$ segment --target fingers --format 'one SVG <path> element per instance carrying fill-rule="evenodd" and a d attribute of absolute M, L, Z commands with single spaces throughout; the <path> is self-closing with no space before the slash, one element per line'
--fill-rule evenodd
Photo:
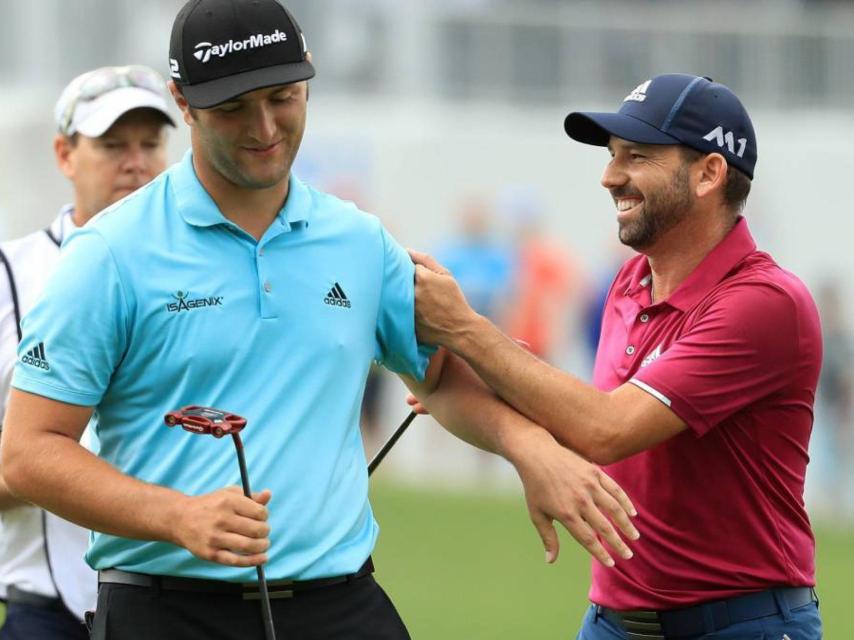
<path fill-rule="evenodd" d="M 633 558 L 633 553 L 619 535 L 613 525 L 600 511 L 595 504 L 591 503 L 582 514 L 587 524 L 610 548 L 618 553 L 622 558 L 627 560 Z"/>
<path fill-rule="evenodd" d="M 407 249 L 408 252 L 412 260 L 417 266 L 421 266 L 435 273 L 444 275 L 448 275 L 451 273 L 434 258 L 428 254 L 416 251 L 412 249 Z"/>
<path fill-rule="evenodd" d="M 531 519 L 537 531 L 541 538 L 545 551 L 545 559 L 546 563 L 551 564 L 557 560 L 559 553 L 559 540 L 556 529 L 554 527 L 551 520 L 538 513 L 532 512 Z"/>
<path fill-rule="evenodd" d="M 409 393 L 406 400 L 407 404 L 411 407 L 412 411 L 419 415 L 429 415 L 429 411 L 425 408 L 415 396 Z"/>
<path fill-rule="evenodd" d="M 268 503 L 271 497 L 269 490 L 265 490 L 259 493 L 254 494 L 252 499 L 247 498 L 241 494 L 240 498 L 234 500 L 233 504 L 229 505 L 237 515 L 259 521 L 266 521 L 268 517 L 268 511 L 265 505 Z"/>
<path fill-rule="evenodd" d="M 242 555 L 262 555 L 269 549 L 270 543 L 269 539 L 265 537 L 251 538 L 235 533 L 222 533 L 213 542 L 213 547 L 219 550 L 224 550 Z"/>
<path fill-rule="evenodd" d="M 251 539 L 264 539 L 268 537 L 271 529 L 268 523 L 234 515 L 223 519 L 220 525 L 220 530 L 224 533 L 233 533 Z"/>
<path fill-rule="evenodd" d="M 629 497 L 619 485 L 609 476 L 605 472 L 600 472 L 600 483 L 609 494 L 617 500 L 624 512 L 633 517 L 637 515 L 637 511 Z"/>
<path fill-rule="evenodd" d="M 271 544 L 269 538 L 270 528 L 266 522 L 261 522 L 236 515 L 232 515 L 221 522 L 219 527 L 211 533 L 209 538 L 198 556 L 224 565 L 244 567 L 260 565 L 267 561 L 266 552 Z"/>
<path fill-rule="evenodd" d="M 259 504 L 266 506 L 270 501 L 272 493 L 269 489 L 265 489 L 260 492 L 252 492 L 252 500 Z"/>
<path fill-rule="evenodd" d="M 267 558 L 266 554 L 241 555 L 224 549 L 219 549 L 210 558 L 202 558 L 224 565 L 236 567 L 249 567 L 262 565 L 267 562 Z"/>
<path fill-rule="evenodd" d="M 583 519 L 569 519 L 561 522 L 572 537 L 594 557 L 598 561 L 605 566 L 610 568 L 615 566 L 615 562 L 603 546 L 593 530 Z"/>
<path fill-rule="evenodd" d="M 603 471 L 600 475 L 600 483 L 605 493 L 600 493 L 595 497 L 596 505 L 608 515 L 611 521 L 616 523 L 622 533 L 631 540 L 637 540 L 641 535 L 634 525 L 629 516 L 638 515 L 634 507 L 620 487 L 608 476 Z M 619 494 L 622 494 L 622 501 Z"/>
<path fill-rule="evenodd" d="M 625 535 L 633 540 L 639 539 L 639 533 L 629 518 L 627 509 L 635 510 L 627 497 L 612 479 L 596 467 L 591 466 L 584 496 L 577 503 L 576 512 L 579 517 L 571 517 L 562 522 L 577 540 L 595 557 L 606 566 L 614 566 L 613 559 L 606 550 L 603 542 L 622 558 L 627 560 L 633 558 L 633 553 L 616 529 L 612 521 L 616 522 Z M 622 504 L 618 497 L 626 497 Z"/>
<path fill-rule="evenodd" d="M 417 291 L 420 291 L 419 287 L 424 287 L 430 282 L 429 278 L 435 278 L 440 274 L 420 264 L 416 264 L 415 269 L 415 278 Z"/>

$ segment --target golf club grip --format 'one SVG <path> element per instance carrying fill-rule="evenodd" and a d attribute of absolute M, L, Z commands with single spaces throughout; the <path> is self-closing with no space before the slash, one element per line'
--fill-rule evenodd
<path fill-rule="evenodd" d="M 379 465 L 393 446 L 402 435 L 417 415 L 413 410 L 401 424 L 389 439 L 371 461 L 368 466 L 368 475 L 370 476 Z"/>
<path fill-rule="evenodd" d="M 265 636 L 266 640 L 276 640 L 269 595 L 263 566 L 257 565 L 256 570 L 262 608 L 262 614 L 265 631 Z M 243 491 L 245 496 L 251 498 L 251 491 L 246 464 L 243 445 L 239 433 L 233 433 L 232 436 L 237 454 Z"/>

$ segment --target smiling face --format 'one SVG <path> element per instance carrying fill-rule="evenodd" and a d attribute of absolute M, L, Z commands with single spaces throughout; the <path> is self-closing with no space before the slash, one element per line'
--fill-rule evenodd
<path fill-rule="evenodd" d="M 185 119 L 191 126 L 198 160 L 204 163 L 226 181 L 237 188 L 254 190 L 271 188 L 286 182 L 303 136 L 306 122 L 307 82 L 301 82 L 256 90 L 209 109 L 191 109 L 179 100 Z"/>
<path fill-rule="evenodd" d="M 645 145 L 611 137 L 608 147 L 611 157 L 601 180 L 602 185 L 609 190 L 616 205 L 620 242 L 638 251 L 642 251 L 652 246 L 665 234 L 674 228 L 689 216 L 695 202 L 689 179 L 689 166 L 677 145 Z"/>

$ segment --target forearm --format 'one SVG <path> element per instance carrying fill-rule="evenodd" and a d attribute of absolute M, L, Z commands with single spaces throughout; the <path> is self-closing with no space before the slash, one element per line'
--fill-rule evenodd
<path fill-rule="evenodd" d="M 543 427 L 562 443 L 590 459 L 601 459 L 602 448 L 615 436 L 614 417 L 616 413 L 611 396 L 540 360 L 503 334 L 492 324 L 480 316 L 474 316 L 461 327 L 447 347 L 466 361 L 481 379 L 508 403 L 535 423 Z"/>
<path fill-rule="evenodd" d="M 466 361 L 474 370 L 475 374 L 512 407 L 546 430 L 563 445 L 597 464 L 608 464 L 654 446 L 686 429 L 688 425 L 664 403 L 632 384 L 625 383 L 606 393 L 536 358 L 499 331 L 495 326 L 470 308 L 457 284 L 446 270 L 427 255 L 410 251 L 416 265 L 416 322 L 419 340 L 432 344 L 440 344 Z"/>
<path fill-rule="evenodd" d="M 503 456 L 514 465 L 523 485 L 530 516 L 544 543 L 547 563 L 557 559 L 559 543 L 552 521 L 559 520 L 577 541 L 606 566 L 613 566 L 614 562 L 600 540 L 604 541 L 624 558 L 633 556 L 604 513 L 631 539 L 639 536 L 628 516 L 637 514 L 629 499 L 616 483 L 596 467 L 557 442 L 553 436 L 505 403 L 485 384 L 465 361 L 452 354 L 447 354 L 436 388 L 421 399 L 421 403 L 451 433 L 476 446 Z"/>
<path fill-rule="evenodd" d="M 122 537 L 178 543 L 173 537 L 175 523 L 186 496 L 176 491 L 140 481 L 122 473 L 87 450 L 76 441 L 63 434 L 51 433 L 39 433 L 8 448 L 4 442 L 3 455 L 4 477 L 12 493 L 19 498 L 31 502 L 83 527 Z"/>
<path fill-rule="evenodd" d="M 545 431 L 515 410 L 497 396 L 461 358 L 449 354 L 445 357 L 435 389 L 427 395 L 420 397 L 418 389 L 413 389 L 423 405 L 438 422 L 451 433 L 466 442 L 486 451 L 500 455 L 516 465 L 528 439 L 544 438 L 552 439 Z"/>

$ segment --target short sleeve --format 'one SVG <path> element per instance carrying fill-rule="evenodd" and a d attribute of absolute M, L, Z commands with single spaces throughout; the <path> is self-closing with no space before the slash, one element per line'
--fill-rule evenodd
<path fill-rule="evenodd" d="M 651 393 L 664 402 L 699 435 L 704 434 L 735 413 L 783 389 L 791 380 L 797 357 L 799 341 L 798 318 L 794 300 L 784 291 L 772 285 L 758 283 L 739 285 L 730 289 L 709 306 L 694 325 L 659 357 L 638 372 L 631 382 Z"/>
<path fill-rule="evenodd" d="M 382 241 L 384 254 L 383 267 L 383 277 L 376 330 L 376 350 L 375 359 L 386 368 L 396 373 L 412 376 L 422 381 L 431 357 L 436 348 L 417 344 L 415 330 L 414 285 L 414 265 L 406 252 L 388 233 L 385 229 L 381 228 Z"/>
<path fill-rule="evenodd" d="M 12 384 L 17 389 L 75 405 L 96 406 L 104 395 L 112 375 L 127 346 L 127 330 L 128 308 L 117 267 L 107 244 L 96 230 L 82 229 L 73 235 L 64 246 L 60 260 L 37 303 L 22 321 L 23 336 L 19 349 Z"/>

